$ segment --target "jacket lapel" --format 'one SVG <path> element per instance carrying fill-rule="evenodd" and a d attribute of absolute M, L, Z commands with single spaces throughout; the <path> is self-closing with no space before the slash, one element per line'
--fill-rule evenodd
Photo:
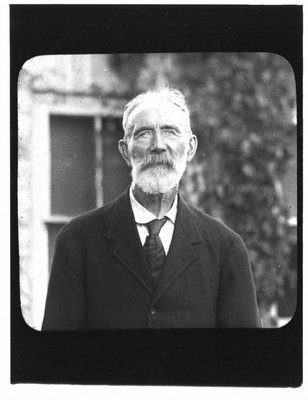
<path fill-rule="evenodd" d="M 161 278 L 154 293 L 151 304 L 153 305 L 164 293 L 172 283 L 176 281 L 176 280 L 184 270 L 190 266 L 197 256 L 194 246 L 195 245 L 201 242 L 200 234 L 188 206 L 181 197 L 179 197 L 178 210 L 172 241 L 170 247 L 163 270 Z"/>
<path fill-rule="evenodd" d="M 108 233 L 108 238 L 117 242 L 114 249 L 114 255 L 141 283 L 152 295 L 155 289 L 155 285 L 148 269 L 144 252 L 140 240 L 129 199 L 129 190 L 128 190 L 120 196 L 116 202 L 111 221 L 110 227 Z"/>

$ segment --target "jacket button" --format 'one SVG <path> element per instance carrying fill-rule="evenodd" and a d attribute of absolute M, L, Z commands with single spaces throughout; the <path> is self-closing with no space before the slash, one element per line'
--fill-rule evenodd
<path fill-rule="evenodd" d="M 153 315 L 157 314 L 156 313 L 156 310 L 154 308 L 150 310 L 150 314 Z"/>

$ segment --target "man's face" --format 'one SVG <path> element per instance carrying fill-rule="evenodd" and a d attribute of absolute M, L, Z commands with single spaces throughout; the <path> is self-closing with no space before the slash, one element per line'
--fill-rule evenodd
<path fill-rule="evenodd" d="M 126 141 L 127 151 L 127 156 L 126 160 L 132 168 L 133 184 L 136 184 L 147 193 L 164 193 L 171 189 L 178 184 L 185 170 L 187 162 L 193 157 L 196 147 L 196 137 L 189 132 L 186 116 L 176 105 L 166 101 L 162 103 L 153 102 L 149 102 L 141 104 L 135 108 L 129 117 L 130 134 Z"/>

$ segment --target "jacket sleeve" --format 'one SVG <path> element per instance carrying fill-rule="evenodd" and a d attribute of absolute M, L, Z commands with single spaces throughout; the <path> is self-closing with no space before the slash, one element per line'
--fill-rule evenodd
<path fill-rule="evenodd" d="M 249 260 L 248 253 L 243 241 L 239 235 L 235 235 L 227 251 L 223 260 L 220 279 L 220 285 L 218 303 L 218 323 L 219 327 L 243 328 L 255 328 L 260 327 L 260 321 L 257 303 L 255 286 Z"/>
<path fill-rule="evenodd" d="M 56 242 L 55 250 L 48 287 L 47 300 L 46 298 L 45 312 L 42 326 L 42 330 L 67 330 L 84 328 L 85 320 L 85 288 L 83 264 L 81 249 L 69 227 L 65 227 L 59 233 Z"/>

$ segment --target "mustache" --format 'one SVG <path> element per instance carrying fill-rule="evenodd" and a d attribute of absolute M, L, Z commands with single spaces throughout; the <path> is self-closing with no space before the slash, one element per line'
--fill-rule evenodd
<path fill-rule="evenodd" d="M 176 166 L 175 165 L 173 158 L 167 153 L 149 153 L 151 154 L 147 154 L 145 158 L 138 165 L 138 166 L 141 172 L 149 168 L 152 168 L 158 166 L 163 166 L 172 169 Z"/>

